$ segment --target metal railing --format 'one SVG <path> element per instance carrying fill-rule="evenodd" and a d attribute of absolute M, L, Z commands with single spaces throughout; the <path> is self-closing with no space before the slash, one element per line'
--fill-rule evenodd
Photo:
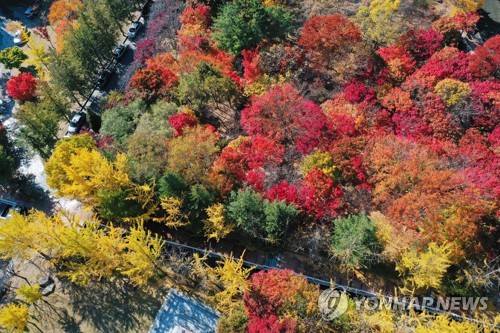
<path fill-rule="evenodd" d="M 422 305 L 422 306 L 405 302 L 396 301 L 390 296 L 366 290 L 338 284 L 334 284 L 334 288 L 342 289 L 348 294 L 352 295 L 389 300 L 394 304 L 404 309 L 408 309 L 411 308 L 417 311 L 423 312 L 424 311 L 433 314 L 446 314 L 451 318 L 458 321 L 463 321 L 465 320 L 485 326 L 489 326 L 496 329 L 500 329 L 500 326 L 496 326 L 473 318 L 446 311 L 432 307 Z M 166 244 L 180 249 L 184 249 L 193 252 L 202 254 L 215 259 L 226 259 L 230 257 L 225 254 L 180 243 L 173 241 L 165 240 Z M 242 259 L 242 261 L 246 267 L 253 267 L 257 270 L 265 271 L 274 269 L 283 270 L 289 268 L 273 267 L 252 262 L 247 260 Z M 294 271 L 295 274 L 301 275 L 312 283 L 324 287 L 332 287 L 331 283 L 327 281 L 307 275 L 303 273 L 298 273 Z"/>

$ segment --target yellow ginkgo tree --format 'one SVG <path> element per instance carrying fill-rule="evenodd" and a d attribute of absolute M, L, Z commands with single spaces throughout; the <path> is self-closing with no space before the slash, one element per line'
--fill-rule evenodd
<path fill-rule="evenodd" d="M 451 264 L 450 258 L 451 248 L 450 244 L 439 245 L 433 242 L 428 244 L 426 251 L 417 252 L 414 248 L 405 252 L 396 266 L 396 269 L 404 279 L 405 285 L 402 292 L 407 292 L 424 291 L 432 288 L 437 290 L 441 285 L 442 280 L 448 268 Z"/>
<path fill-rule="evenodd" d="M 27 304 L 13 304 L 3 305 L 5 306 L 0 307 L 0 327 L 4 328 L 10 332 L 24 332 L 28 324 L 30 317 Z"/>
<path fill-rule="evenodd" d="M 206 210 L 208 218 L 204 222 L 204 228 L 205 236 L 209 239 L 214 239 L 218 242 L 234 230 L 234 226 L 226 222 L 225 215 L 224 217 L 225 212 L 224 205 L 220 203 L 217 203 L 207 208 Z"/>
<path fill-rule="evenodd" d="M 204 294 L 206 294 L 209 302 L 223 313 L 229 313 L 237 307 L 244 293 L 248 287 L 248 279 L 254 267 L 246 268 L 244 265 L 243 255 L 236 261 L 232 254 L 223 258 L 217 262 L 215 268 L 206 263 L 208 256 L 200 257 L 198 254 L 194 254 L 193 271 L 196 277 L 200 278 L 206 282 L 204 286 Z"/>

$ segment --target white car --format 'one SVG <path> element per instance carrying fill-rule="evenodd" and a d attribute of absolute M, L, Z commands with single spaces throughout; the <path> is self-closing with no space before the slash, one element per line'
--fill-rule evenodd
<path fill-rule="evenodd" d="M 16 31 L 13 37 L 13 41 L 16 46 L 18 46 L 22 44 L 21 33 L 22 35 L 22 30 L 17 30 L 19 31 Z"/>
<path fill-rule="evenodd" d="M 142 29 L 144 25 L 143 24 L 142 22 L 138 21 L 134 22 L 133 22 L 128 31 L 128 38 L 132 40 L 135 39 L 138 34 Z"/>
<path fill-rule="evenodd" d="M 80 131 L 86 119 L 86 115 L 84 112 L 80 112 L 76 114 L 75 114 L 71 120 L 68 128 L 67 133 L 70 135 L 78 134 Z"/>

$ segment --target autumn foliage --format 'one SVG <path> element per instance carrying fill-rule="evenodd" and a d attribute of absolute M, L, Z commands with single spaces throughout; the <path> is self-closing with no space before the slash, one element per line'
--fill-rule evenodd
<path fill-rule="evenodd" d="M 296 89 L 292 85 L 275 86 L 266 95 L 253 97 L 248 107 L 242 111 L 241 120 L 241 124 L 245 131 L 251 135 L 261 135 L 277 141 L 285 145 L 295 145 L 297 150 L 304 154 L 308 153 L 318 145 L 321 137 L 321 133 L 326 125 L 326 119 L 320 108 L 311 101 L 304 99 Z"/>
<path fill-rule="evenodd" d="M 301 327 L 305 329 L 306 318 L 313 315 L 317 309 L 316 303 L 319 291 L 316 286 L 310 285 L 304 277 L 296 275 L 290 270 L 271 270 L 267 272 L 263 271 L 255 274 L 250 278 L 249 287 L 244 296 L 244 300 L 245 308 L 249 318 L 248 328 L 249 332 L 297 332 Z"/>
<path fill-rule="evenodd" d="M 371 265 L 394 274 L 393 282 L 406 291 L 424 295 L 428 292 L 466 294 L 487 289 L 487 284 L 475 289 L 465 282 L 468 267 L 485 266 L 485 262 L 497 257 L 498 226 L 500 114 L 499 50 L 500 39 L 497 35 L 475 45 L 466 42 L 481 28 L 480 13 L 466 11 L 479 1 L 442 2 L 382 0 L 369 2 L 236 0 L 232 1 L 156 1 L 151 4 L 151 19 L 145 26 L 145 37 L 138 40 L 126 90 L 108 94 L 101 128 L 59 141 L 46 165 L 49 185 L 60 195 L 79 200 L 103 218 L 136 227 L 142 219 L 146 225 L 159 223 L 173 239 L 179 232 L 209 239 L 213 244 L 252 247 L 257 252 L 294 253 L 333 274 L 332 267 L 350 282 L 354 274 L 362 285 L 380 277 Z M 317 306 L 318 291 L 301 276 L 285 269 L 250 274 L 242 264 L 228 259 L 216 268 L 201 265 L 204 259 L 197 257 L 188 264 L 210 276 L 201 276 L 200 286 L 216 285 L 206 299 L 222 311 L 228 332 L 321 332 Z M 51 7 L 49 19 L 59 35 L 53 59 L 77 57 L 65 44 L 91 15 L 83 14 L 80 1 L 58 0 Z M 55 106 L 47 102 L 59 94 L 42 94 L 42 84 L 26 72 L 8 80 L 7 93 L 24 104 L 18 116 L 38 120 Z M 65 87 L 64 98 L 67 102 L 84 95 L 78 80 L 86 61 L 67 68 L 56 62 L 46 65 L 51 70 L 70 68 L 57 80 L 64 81 L 70 72 L 76 75 Z M 351 326 L 352 318 L 332 323 L 331 331 L 374 331 L 369 322 L 380 322 L 381 313 L 359 314 L 359 327 Z M 46 129 L 46 136 L 54 135 L 54 127 Z M 124 2 L 106 0 L 101 5 Z M 434 280 L 425 270 L 437 275 Z M 49 85 L 57 77 L 50 75 Z"/>
<path fill-rule="evenodd" d="M 304 25 L 302 33 L 298 43 L 306 52 L 310 58 L 314 66 L 321 68 L 332 68 L 336 59 L 353 49 L 357 42 L 361 41 L 361 33 L 359 29 L 344 16 L 337 14 L 329 16 L 316 16 L 307 21 Z"/>
<path fill-rule="evenodd" d="M 7 94 L 13 98 L 20 101 L 27 101 L 31 100 L 35 97 L 36 93 L 37 85 L 37 80 L 32 74 L 28 73 L 22 73 L 16 76 L 12 76 L 7 83 L 6 88 Z"/>

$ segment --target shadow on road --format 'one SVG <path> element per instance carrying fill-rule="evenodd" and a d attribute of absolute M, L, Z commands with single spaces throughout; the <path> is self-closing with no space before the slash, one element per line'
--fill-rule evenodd
<path fill-rule="evenodd" d="M 70 299 L 69 303 L 74 313 L 90 323 L 98 332 L 142 332 L 147 331 L 148 327 L 145 327 L 145 317 L 151 319 L 147 321 L 151 323 L 159 310 L 161 306 L 161 302 L 150 294 L 138 288 L 134 290 L 130 290 L 124 289 L 121 281 L 112 282 L 103 280 L 103 281 L 92 283 L 88 286 L 82 287 L 77 285 L 71 284 L 67 289 Z"/>

